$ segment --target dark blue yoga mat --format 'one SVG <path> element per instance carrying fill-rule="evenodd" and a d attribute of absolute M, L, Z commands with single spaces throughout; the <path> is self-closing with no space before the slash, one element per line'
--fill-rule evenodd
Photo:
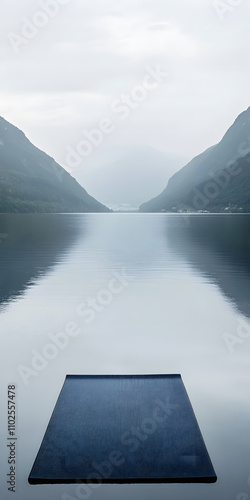
<path fill-rule="evenodd" d="M 29 478 L 31 484 L 98 482 L 110 483 L 216 482 L 216 476 L 186 391 L 180 375 L 100 376 L 68 375 L 62 389 L 31 472 Z"/>

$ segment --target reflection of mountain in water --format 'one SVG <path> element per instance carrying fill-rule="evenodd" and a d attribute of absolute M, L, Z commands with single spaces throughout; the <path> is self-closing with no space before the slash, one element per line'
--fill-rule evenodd
<path fill-rule="evenodd" d="M 184 216 L 168 218 L 167 236 L 170 247 L 175 253 L 181 255 L 184 259 L 189 261 L 197 270 L 209 278 L 220 287 L 225 296 L 229 299 L 234 302 L 240 312 L 249 317 L 250 317 L 250 215 L 211 215 L 203 216 L 195 215 L 185 218 Z"/>
<path fill-rule="evenodd" d="M 50 214 L 52 215 L 38 214 L 32 215 L 24 214 L 9 215 L 2 214 L 0 217 L 0 304 L 5 303 L 23 293 L 27 287 L 39 277 L 43 275 L 51 268 L 58 263 L 68 248 L 73 244 L 77 237 L 78 233 L 77 218 L 70 215 Z"/>

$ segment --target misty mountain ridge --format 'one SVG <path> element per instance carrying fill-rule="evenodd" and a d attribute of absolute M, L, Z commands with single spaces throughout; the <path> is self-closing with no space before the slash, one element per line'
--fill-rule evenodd
<path fill-rule="evenodd" d="M 240 114 L 218 144 L 210 147 L 176 172 L 183 161 L 177 156 L 159 151 L 148 146 L 128 148 L 116 148 L 112 151 L 102 152 L 98 155 L 88 159 L 84 166 L 73 172 L 77 179 L 73 177 L 52 158 L 34 146 L 26 137 L 23 132 L 0 117 L 0 212 L 110 212 L 106 205 L 113 209 L 120 209 L 125 211 L 136 210 L 145 198 L 154 196 L 168 180 L 167 186 L 161 194 L 140 206 L 140 212 L 217 212 L 236 211 L 250 212 L 250 107 Z M 84 185 L 96 198 L 91 197 L 80 184 Z M 95 200 L 99 198 L 104 204 Z"/>
<path fill-rule="evenodd" d="M 109 209 L 90 196 L 84 188 L 79 185 L 75 179 L 52 158 L 34 146 L 27 138 L 23 132 L 0 116 L 0 212 L 16 213 L 23 212 L 109 212 Z"/>
<path fill-rule="evenodd" d="M 140 206 L 140 212 L 151 212 L 168 211 L 172 212 L 185 211 L 238 211 L 250 211 L 250 167 L 249 163 L 250 141 L 250 108 L 240 114 L 218 144 L 209 148 L 195 158 L 170 178 L 167 186 L 159 196 Z"/>
<path fill-rule="evenodd" d="M 156 195 L 162 187 L 168 180 L 183 164 L 183 158 L 176 155 L 159 151 L 149 146 L 137 146 L 139 147 L 117 148 L 112 150 L 102 151 L 101 154 L 86 159 L 84 164 L 74 171 L 74 175 L 80 184 L 84 186 L 96 198 L 106 205 L 113 209 L 130 210 L 138 210 L 139 205 L 146 199 Z"/>

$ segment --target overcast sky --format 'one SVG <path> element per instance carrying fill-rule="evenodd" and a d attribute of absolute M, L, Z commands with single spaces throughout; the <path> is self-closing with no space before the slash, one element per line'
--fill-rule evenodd
<path fill-rule="evenodd" d="M 100 120 L 108 119 L 109 133 L 104 133 L 102 143 L 92 149 L 99 154 L 113 148 L 145 145 L 182 156 L 188 160 L 219 140 L 240 112 L 249 107 L 250 69 L 249 61 L 250 31 L 249 27 L 250 7 L 248 0 L 226 0 L 221 3 L 220 16 L 214 0 L 27 0 L 1 0 L 1 17 L 0 115 L 23 130 L 32 142 L 67 167 L 67 146 L 75 150 L 84 137 L 82 131 L 99 128 Z M 120 101 L 129 93 L 130 104 L 124 104 L 128 111 L 119 112 Z M 158 66 L 164 74 L 157 83 L 151 74 Z M 49 15 L 45 13 L 47 3 L 53 8 Z M 27 19 L 34 24 L 28 26 Z"/>

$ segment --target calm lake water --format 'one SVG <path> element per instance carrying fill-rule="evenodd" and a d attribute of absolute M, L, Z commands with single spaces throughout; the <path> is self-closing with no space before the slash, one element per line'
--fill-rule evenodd
<path fill-rule="evenodd" d="M 18 429 L 18 482 L 16 496 L 18 500 L 62 499 L 65 494 L 77 499 L 76 487 L 71 485 L 31 486 L 26 482 L 66 374 L 181 374 L 193 407 L 218 478 L 217 484 L 130 485 L 126 486 L 104 485 L 92 490 L 89 499 L 139 499 L 236 500 L 241 491 L 250 497 L 250 411 L 249 389 L 250 375 L 250 217 L 246 215 L 195 215 L 191 216 L 156 214 L 77 214 L 73 215 L 0 215 L 0 258 L 1 388 L 1 440 L 7 444 L 7 385 L 15 383 L 17 387 Z M 6 481 L 7 465 L 7 448 L 1 448 L 0 467 L 2 476 L 1 499 L 9 498 Z M 46 362 L 37 360 L 38 353 L 48 357 Z"/>

